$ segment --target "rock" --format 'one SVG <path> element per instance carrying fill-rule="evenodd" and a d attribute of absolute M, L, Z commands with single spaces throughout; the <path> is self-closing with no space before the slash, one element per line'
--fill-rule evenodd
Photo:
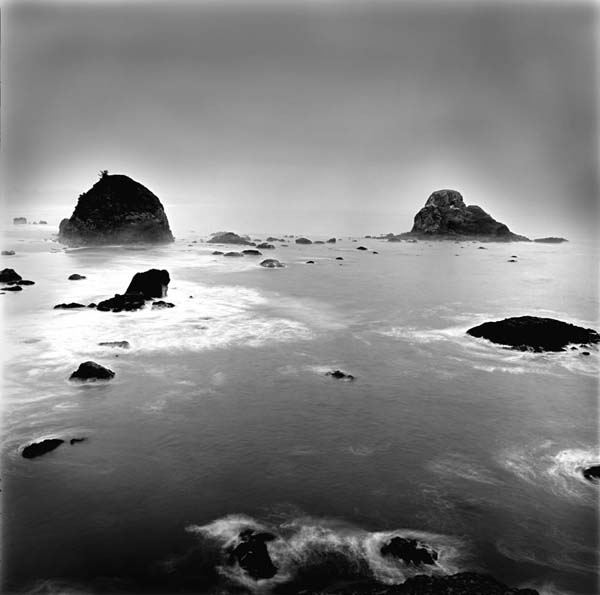
<path fill-rule="evenodd" d="M 27 224 L 27 219 L 24 217 L 15 217 L 17 218 L 13 218 L 13 224 L 18 225 Z"/>
<path fill-rule="evenodd" d="M 305 262 L 307 263 L 305 264 L 315 264 L 315 261 L 311 260 L 309 260 Z"/>
<path fill-rule="evenodd" d="M 433 565 L 438 557 L 436 552 L 425 547 L 421 547 L 419 543 L 413 539 L 408 539 L 395 536 L 389 542 L 383 545 L 380 550 L 382 555 L 402 559 L 405 564 L 418 565 L 424 564 Z"/>
<path fill-rule="evenodd" d="M 164 309 L 173 308 L 175 305 L 172 303 L 159 300 L 160 301 L 153 302 L 152 305 L 152 310 L 157 309 Z"/>
<path fill-rule="evenodd" d="M 111 347 L 116 347 L 125 349 L 129 349 L 130 345 L 128 341 L 111 341 L 109 342 L 101 342 L 97 345 Z"/>
<path fill-rule="evenodd" d="M 375 254 L 379 254 L 378 251 L 374 251 L 371 253 Z"/>
<path fill-rule="evenodd" d="M 170 281 L 170 277 L 168 271 L 155 269 L 151 269 L 144 272 L 136 273 L 132 279 L 126 291 L 126 294 L 136 293 L 140 293 L 147 299 L 158 297 L 165 297 L 167 294 L 168 285 Z"/>
<path fill-rule="evenodd" d="M 583 477 L 589 481 L 596 482 L 600 481 L 600 465 L 596 465 L 587 467 L 582 470 Z"/>
<path fill-rule="evenodd" d="M 483 246 L 479 246 L 478 249 L 482 250 L 486 250 L 487 248 Z"/>
<path fill-rule="evenodd" d="M 466 332 L 471 336 L 484 338 L 496 343 L 508 346 L 514 349 L 540 351 L 561 351 L 569 344 L 574 343 L 581 344 L 586 342 L 591 343 L 599 343 L 600 336 L 594 329 L 587 329 L 557 320 L 549 318 L 542 318 L 531 316 L 520 316 L 499 321 L 488 322 L 472 328 Z"/>
<path fill-rule="evenodd" d="M 47 225 L 47 221 L 43 220 L 40 220 L 39 223 L 41 225 Z"/>
<path fill-rule="evenodd" d="M 22 287 L 18 285 L 11 285 L 13 286 L 1 287 L 2 291 L 9 291 L 13 292 L 22 291 Z"/>
<path fill-rule="evenodd" d="M 513 258 L 510 259 L 506 262 L 509 262 L 514 263 L 518 261 L 515 259 L 511 259 Z"/>
<path fill-rule="evenodd" d="M 360 246 L 355 249 L 362 251 L 364 251 L 369 250 L 367 248 L 361 245 L 362 246 Z"/>
<path fill-rule="evenodd" d="M 266 243 L 262 243 L 257 246 L 258 249 L 275 249 L 275 246 L 272 244 L 268 243 L 264 242 Z"/>
<path fill-rule="evenodd" d="M 208 241 L 208 243 L 230 244 L 251 245 L 255 244 L 249 240 L 249 238 L 240 236 L 232 232 L 220 232 L 213 235 Z"/>
<path fill-rule="evenodd" d="M 417 595 L 540 595 L 537 590 L 526 588 L 522 589 L 516 588 L 510 588 L 488 575 L 464 572 L 448 576 L 429 576 L 423 573 L 410 578 L 398 586 L 391 586 L 373 591 L 373 595 Z M 370 595 L 370 593 L 364 593 L 361 595 Z"/>
<path fill-rule="evenodd" d="M 589 356 L 590 354 L 590 352 L 586 351 L 584 351 L 580 354 L 584 356 Z"/>
<path fill-rule="evenodd" d="M 413 228 L 410 233 L 393 237 L 397 239 L 408 238 L 412 236 L 434 238 L 455 239 L 458 235 L 473 238 L 484 238 L 496 241 L 529 241 L 528 238 L 512 233 L 506 225 L 495 220 L 478 206 L 474 205 L 465 205 L 461 194 L 454 190 L 443 189 L 432 193 L 421 210 L 415 215 Z"/>
<path fill-rule="evenodd" d="M 109 175 L 104 171 L 99 181 L 94 184 L 92 188 L 80 196 L 71 218 L 62 220 L 59 227 L 59 241 L 71 245 L 125 243 L 162 243 L 174 241 L 164 209 L 159 199 L 148 189 L 136 181 L 124 175 Z"/>
<path fill-rule="evenodd" d="M 313 243 L 315 244 L 323 244 L 326 242 L 319 240 L 318 240 Z"/>
<path fill-rule="evenodd" d="M 41 456 L 57 448 L 64 443 L 64 440 L 56 438 L 46 439 L 40 442 L 30 444 L 23 449 L 22 456 L 29 459 Z"/>
<path fill-rule="evenodd" d="M 312 241 L 306 238 L 302 237 L 298 238 L 295 241 L 296 244 L 303 244 L 305 245 L 312 244 Z"/>
<path fill-rule="evenodd" d="M 237 562 L 242 569 L 255 580 L 272 578 L 277 572 L 277 568 L 273 563 L 269 555 L 266 543 L 275 539 L 274 535 L 264 532 L 257 532 L 250 529 L 241 532 L 239 536 L 240 542 L 234 547 L 229 550 L 230 558 L 230 563 Z"/>
<path fill-rule="evenodd" d="M 259 256 L 263 254 L 258 250 L 256 249 L 247 249 L 242 251 L 243 254 L 246 255 L 255 256 Z"/>
<path fill-rule="evenodd" d="M 21 281 L 22 277 L 12 269 L 8 268 L 4 268 L 0 273 L 0 282 L 7 283 Z"/>
<path fill-rule="evenodd" d="M 95 303 L 91 303 L 86 307 L 91 308 L 97 308 L 97 304 Z"/>
<path fill-rule="evenodd" d="M 78 274 L 71 274 L 68 278 L 68 280 L 81 280 L 86 279 L 86 276 L 85 276 Z"/>
<path fill-rule="evenodd" d="M 11 256 L 16 254 L 14 250 L 3 250 L 1 253 L 1 255 L 6 256 Z"/>
<path fill-rule="evenodd" d="M 283 264 L 279 261 L 275 259 L 264 259 L 260 264 L 260 266 L 267 268 L 282 268 L 286 265 Z"/>
<path fill-rule="evenodd" d="M 336 239 L 335 237 L 331 237 L 333 238 L 329 238 L 326 242 L 331 244 L 335 244 L 337 240 Z"/>
<path fill-rule="evenodd" d="M 115 376 L 115 372 L 92 361 L 86 361 L 88 362 L 81 363 L 76 371 L 72 373 L 69 379 L 72 380 L 87 380 L 91 381 L 100 380 L 109 380 Z"/>
<path fill-rule="evenodd" d="M 344 373 L 340 370 L 334 370 L 336 371 L 331 371 L 326 373 L 327 376 L 331 376 L 337 379 L 352 381 L 356 378 L 353 375 Z"/>
<path fill-rule="evenodd" d="M 344 260 L 344 258 L 340 256 L 339 256 L 334 259 L 336 260 Z"/>
<path fill-rule="evenodd" d="M 24 279 L 14 282 L 16 285 L 25 286 L 30 286 L 35 285 L 35 282 L 31 280 L 27 280 Z"/>
<path fill-rule="evenodd" d="M 226 257 L 243 257 L 244 255 L 240 252 L 230 251 L 232 252 L 227 252 L 223 255 Z"/>
<path fill-rule="evenodd" d="M 53 309 L 69 309 L 86 308 L 86 306 L 82 304 L 73 302 L 69 303 L 63 303 L 55 305 Z"/>
<path fill-rule="evenodd" d="M 212 252 L 212 255 L 221 255 L 225 254 L 221 251 L 216 250 Z"/>
<path fill-rule="evenodd" d="M 101 301 L 96 307 L 98 311 L 110 311 L 114 312 L 129 311 L 134 311 L 143 308 L 145 304 L 145 300 L 142 294 L 116 294 L 111 298 Z"/>
<path fill-rule="evenodd" d="M 73 438 L 69 440 L 70 445 L 73 445 L 77 443 L 80 443 L 87 440 L 87 438 L 83 437 L 79 438 Z"/>
<path fill-rule="evenodd" d="M 286 241 L 282 238 L 280 238 L 272 237 L 271 236 L 266 239 L 266 242 L 275 242 L 275 241 L 279 242 L 283 242 Z M 258 246 L 259 248 L 261 247 L 259 246 Z"/>
<path fill-rule="evenodd" d="M 564 238 L 560 237 L 546 237 L 542 238 L 537 238 L 533 240 L 534 242 L 541 243 L 559 243 L 568 242 L 568 240 Z"/>

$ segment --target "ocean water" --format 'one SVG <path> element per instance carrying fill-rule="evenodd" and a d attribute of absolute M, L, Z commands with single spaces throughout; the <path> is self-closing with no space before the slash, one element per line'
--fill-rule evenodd
<path fill-rule="evenodd" d="M 1 296 L 4 332 L 2 414 L 3 593 L 56 593 L 283 592 L 293 581 L 373 577 L 386 585 L 401 582 L 418 571 L 380 555 L 380 546 L 396 534 L 415 538 L 439 552 L 438 563 L 424 571 L 440 574 L 477 569 L 515 586 L 531 586 L 547 594 L 596 594 L 598 487 L 581 478 L 581 467 L 598 462 L 598 349 L 539 354 L 510 351 L 464 334 L 467 329 L 484 321 L 525 314 L 553 317 L 598 329 L 598 246 L 581 241 L 558 245 L 467 243 L 392 243 L 371 239 L 343 239 L 335 245 L 281 246 L 264 254 L 286 263 L 283 269 L 261 269 L 258 256 L 233 259 L 210 255 L 215 248 L 193 231 L 181 231 L 174 245 L 67 249 L 56 242 L 54 227 L 29 225 L 4 229 L 2 248 L 17 250 L 1 262 L 37 284 Z M 124 313 L 52 310 L 58 302 L 97 302 L 125 289 L 134 273 L 151 268 L 166 268 L 172 276 L 167 298 L 175 308 Z M 254 581 L 223 555 L 244 528 L 268 529 L 277 538 L 267 546 L 278 571 L 272 579 Z M 67 377 L 85 360 L 93 360 L 117 372 L 109 383 L 72 384 Z M 24 446 L 47 436 L 68 441 L 54 451 L 31 461 L 20 456 Z M 354 382 L 340 381 L 325 375 L 336 368 L 355 375 Z M 129 350 L 99 346 L 100 341 L 129 341 Z M 71 272 L 87 275 L 83 281 L 66 281 Z M 87 437 L 85 442 L 69 445 L 72 437 Z"/>

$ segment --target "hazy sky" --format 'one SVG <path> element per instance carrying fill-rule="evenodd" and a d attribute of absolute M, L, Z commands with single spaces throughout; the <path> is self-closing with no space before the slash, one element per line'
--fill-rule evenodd
<path fill-rule="evenodd" d="M 450 187 L 461 191 L 467 204 L 478 204 L 519 234 L 575 236 L 598 229 L 597 12 L 593 3 L 460 3 L 347 1 L 219 2 L 5 2 L 2 11 L 2 137 L 3 195 L 7 216 L 50 217 L 53 224 L 72 213 L 77 197 L 96 181 L 99 169 L 128 174 L 153 190 L 164 204 L 175 231 L 192 228 L 204 233 L 221 229 L 253 232 L 359 234 L 410 230 L 413 217 L 433 190 Z"/>

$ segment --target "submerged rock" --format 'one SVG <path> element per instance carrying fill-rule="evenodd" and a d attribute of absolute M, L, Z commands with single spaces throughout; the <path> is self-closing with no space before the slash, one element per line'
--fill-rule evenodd
<path fill-rule="evenodd" d="M 338 370 L 334 370 L 336 371 L 331 371 L 326 373 L 327 376 L 331 376 L 337 379 L 339 379 L 351 381 L 355 379 L 353 375 L 342 372 L 344 371 Z"/>
<path fill-rule="evenodd" d="M 546 237 L 542 238 L 537 238 L 533 240 L 534 242 L 541 243 L 559 243 L 568 242 L 568 240 L 564 238 L 560 237 Z"/>
<path fill-rule="evenodd" d="M 16 254 L 14 250 L 3 250 L 1 253 L 1 255 L 6 256 L 11 256 Z"/>
<path fill-rule="evenodd" d="M 9 268 L 4 268 L 0 273 L 0 282 L 8 283 L 13 282 L 19 281 L 23 278 L 14 270 Z"/>
<path fill-rule="evenodd" d="M 259 256 L 263 254 L 258 250 L 256 249 L 247 249 L 242 251 L 242 252 L 244 255 L 255 256 Z"/>
<path fill-rule="evenodd" d="M 97 345 L 111 347 L 116 347 L 120 348 L 127 349 L 131 346 L 130 345 L 128 341 L 111 341 L 107 342 L 101 342 Z"/>
<path fill-rule="evenodd" d="M 362 251 L 364 251 L 369 250 L 367 248 L 361 245 L 362 246 L 360 246 L 355 249 Z"/>
<path fill-rule="evenodd" d="M 27 224 L 27 219 L 24 217 L 15 217 L 17 218 L 13 218 L 13 224 L 18 225 Z"/>
<path fill-rule="evenodd" d="M 232 232 L 220 232 L 213 235 L 208 241 L 208 243 L 230 244 L 251 245 L 255 245 L 250 239 L 246 237 L 240 236 Z"/>
<path fill-rule="evenodd" d="M 227 252 L 223 255 L 226 257 L 242 257 L 245 255 L 240 252 L 230 251 L 231 252 Z"/>
<path fill-rule="evenodd" d="M 80 443 L 87 440 L 87 438 L 83 437 L 79 437 L 81 438 L 71 438 L 69 442 L 71 446 L 77 443 Z"/>
<path fill-rule="evenodd" d="M 283 264 L 279 261 L 275 259 L 264 259 L 260 264 L 260 266 L 267 268 L 282 268 L 286 265 Z"/>
<path fill-rule="evenodd" d="M 69 379 L 72 380 L 88 380 L 92 381 L 99 380 L 109 380 L 115 376 L 115 372 L 92 361 L 88 361 L 80 364 L 78 369 L 72 373 Z"/>
<path fill-rule="evenodd" d="M 92 188 L 80 196 L 71 218 L 62 220 L 59 227 L 59 241 L 70 245 L 124 243 L 162 243 L 174 241 L 164 209 L 159 199 L 147 188 L 125 175 L 113 175 L 103 172 L 99 181 L 94 184 Z"/>
<path fill-rule="evenodd" d="M 561 351 L 568 345 L 572 343 L 599 343 L 600 335 L 594 329 L 587 329 L 557 320 L 549 318 L 542 318 L 531 316 L 520 316 L 499 321 L 488 322 L 472 328 L 466 332 L 471 336 L 488 339 L 494 343 L 505 345 L 517 350 L 550 351 Z"/>
<path fill-rule="evenodd" d="M 306 245 L 314 243 L 309 239 L 302 237 L 298 238 L 295 241 L 296 244 L 304 244 Z"/>
<path fill-rule="evenodd" d="M 424 564 L 433 565 L 438 558 L 438 554 L 434 551 L 420 545 L 416 540 L 404 538 L 396 536 L 392 538 L 389 542 L 383 545 L 380 550 L 382 555 L 394 557 L 403 560 L 405 564 L 418 565 Z"/>
<path fill-rule="evenodd" d="M 221 255 L 225 254 L 221 251 L 216 250 L 212 252 L 212 255 Z"/>
<path fill-rule="evenodd" d="M 85 308 L 87 307 L 83 304 L 78 303 L 74 302 L 70 302 L 72 303 L 63 303 L 55 305 L 53 309 L 70 309 Z"/>
<path fill-rule="evenodd" d="M 68 278 L 68 280 L 81 280 L 86 279 L 86 276 L 85 276 L 78 274 L 74 273 L 76 274 L 71 274 Z"/>
<path fill-rule="evenodd" d="M 583 477 L 589 481 L 596 482 L 600 481 L 600 465 L 595 465 L 583 469 L 582 471 Z"/>
<path fill-rule="evenodd" d="M 336 260 L 344 260 L 344 258 L 340 256 L 339 256 L 334 259 Z"/>
<path fill-rule="evenodd" d="M 132 279 L 126 291 L 126 294 L 135 293 L 141 293 L 145 299 L 157 297 L 166 297 L 168 286 L 170 282 L 170 277 L 168 271 L 155 269 L 151 269 L 144 272 L 136 273 Z"/>
<path fill-rule="evenodd" d="M 275 536 L 270 533 L 264 532 L 256 532 L 249 529 L 241 532 L 239 536 L 240 542 L 229 551 L 231 562 L 237 562 L 242 569 L 255 580 L 272 578 L 277 572 L 277 568 L 273 563 L 269 555 L 266 543 L 275 539 Z"/>
<path fill-rule="evenodd" d="M 56 438 L 48 439 L 39 442 L 30 444 L 24 448 L 22 452 L 22 456 L 29 459 L 38 457 L 50 452 L 55 449 L 59 446 L 64 443 L 64 440 Z"/>
<path fill-rule="evenodd" d="M 257 248 L 260 249 L 275 249 L 275 246 L 272 244 L 265 242 L 266 243 L 262 243 L 258 244 Z"/>

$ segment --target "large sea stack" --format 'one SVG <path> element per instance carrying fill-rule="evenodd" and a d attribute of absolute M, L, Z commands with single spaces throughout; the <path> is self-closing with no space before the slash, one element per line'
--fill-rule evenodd
<path fill-rule="evenodd" d="M 506 225 L 495 220 L 478 205 L 465 205 L 462 195 L 456 190 L 443 189 L 433 192 L 430 196 L 422 209 L 415 215 L 413 228 L 410 233 L 392 237 L 391 241 L 413 237 L 421 237 L 429 239 L 473 239 L 493 241 L 530 241 L 526 237 L 515 234 Z"/>
<path fill-rule="evenodd" d="M 166 214 L 160 201 L 149 189 L 125 175 L 113 175 L 103 172 L 99 181 L 89 190 L 80 196 L 71 218 L 62 220 L 59 227 L 59 242 L 75 245 L 126 243 L 159 243 L 174 241 Z"/>

